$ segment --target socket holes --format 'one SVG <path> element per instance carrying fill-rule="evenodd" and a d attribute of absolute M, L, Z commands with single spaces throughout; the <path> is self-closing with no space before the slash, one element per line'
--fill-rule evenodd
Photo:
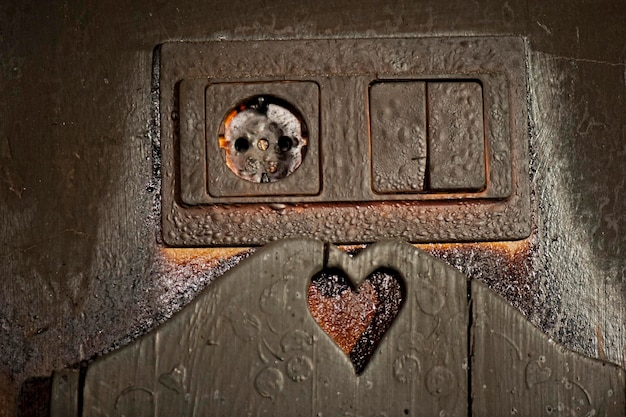
<path fill-rule="evenodd" d="M 281 136 L 278 140 L 278 147 L 280 151 L 285 152 L 290 151 L 293 145 L 293 142 L 291 138 L 287 136 Z"/>
<path fill-rule="evenodd" d="M 278 181 L 290 175 L 301 165 L 306 153 L 308 138 L 308 131 L 302 115 L 295 107 L 283 100 L 273 96 L 261 95 L 244 100 L 226 114 L 218 131 L 219 143 L 225 163 L 233 173 L 244 180 L 256 183 L 269 183 Z"/>
<path fill-rule="evenodd" d="M 240 137 L 235 141 L 234 146 L 236 151 L 239 152 L 244 152 L 248 150 L 250 146 L 249 140 L 248 139 L 244 137 Z"/>

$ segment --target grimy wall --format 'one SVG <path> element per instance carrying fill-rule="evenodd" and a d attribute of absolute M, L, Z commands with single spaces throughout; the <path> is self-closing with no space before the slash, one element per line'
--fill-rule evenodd
<path fill-rule="evenodd" d="M 153 49 L 165 41 L 342 37 L 481 35 L 515 34 L 527 39 L 531 154 L 530 174 L 534 228 L 531 237 L 521 242 L 495 244 L 426 246 L 427 250 L 494 288 L 554 339 L 577 351 L 625 366 L 626 270 L 626 205 L 623 161 L 626 151 L 626 7 L 621 1 L 438 1 L 270 1 L 69 1 L 63 2 L 31 2 L 7 1 L 0 3 L 0 333 L 0 416 L 14 416 L 21 384 L 28 378 L 49 375 L 53 369 L 72 365 L 123 344 L 170 316 L 222 271 L 237 262 L 236 250 L 165 249 L 159 238 L 159 160 L 157 128 L 154 115 Z"/>

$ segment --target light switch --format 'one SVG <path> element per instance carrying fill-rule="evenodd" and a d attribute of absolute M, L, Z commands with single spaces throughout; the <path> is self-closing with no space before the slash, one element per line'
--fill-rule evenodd
<path fill-rule="evenodd" d="M 405 193 L 420 192 L 424 190 L 424 181 L 426 165 L 426 106 L 425 83 L 416 81 L 378 82 L 373 84 L 370 89 L 370 106 L 372 161 L 372 183 L 374 191 L 378 193 Z"/>
<path fill-rule="evenodd" d="M 485 140 L 483 118 L 483 97 L 480 83 L 468 81 L 451 81 L 449 82 L 431 82 L 427 83 L 428 97 L 428 138 L 429 188 L 435 191 L 468 190 L 481 190 L 486 186 L 485 165 Z"/>

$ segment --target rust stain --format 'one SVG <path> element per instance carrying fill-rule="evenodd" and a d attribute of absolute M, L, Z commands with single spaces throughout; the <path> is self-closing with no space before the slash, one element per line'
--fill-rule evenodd
<path fill-rule="evenodd" d="M 246 252 L 251 249 L 245 247 L 231 248 L 165 248 L 161 248 L 161 253 L 166 261 L 172 263 L 182 266 L 188 265 L 192 263 L 197 264 L 202 264 L 206 267 L 213 267 L 228 259 Z"/>
<path fill-rule="evenodd" d="M 598 348 L 598 358 L 602 360 L 607 360 L 606 354 L 605 354 L 604 350 L 604 346 L 602 330 L 600 324 L 596 324 L 596 333 Z"/>
<path fill-rule="evenodd" d="M 368 245 L 364 244 L 360 244 L 356 245 L 341 245 L 337 246 L 338 248 L 347 253 L 351 255 L 355 255 L 367 248 Z"/>
<path fill-rule="evenodd" d="M 415 244 L 413 246 L 444 260 L 448 260 L 452 256 L 463 259 L 469 253 L 478 254 L 486 260 L 491 259 L 492 266 L 505 260 L 509 280 L 514 275 L 522 275 L 526 269 L 522 266 L 528 258 L 532 249 L 530 239 L 517 241 L 462 243 L 449 243 Z M 170 264 L 184 266 L 192 264 L 201 265 L 205 268 L 212 268 L 232 258 L 250 251 L 254 248 L 247 247 L 188 248 L 175 248 L 163 247 L 160 251 L 165 261 Z M 340 249 L 354 256 L 369 246 L 365 244 L 356 245 L 338 245 Z M 491 280 L 503 278 L 504 271 L 497 275 L 491 276 Z"/>
<path fill-rule="evenodd" d="M 516 258 L 519 254 L 528 252 L 531 246 L 530 239 L 525 239 L 518 241 L 484 242 L 468 243 L 444 243 L 422 244 L 414 244 L 413 246 L 430 253 L 435 252 L 442 252 L 461 251 L 470 249 L 488 252 L 495 252 L 507 255 L 511 258 Z"/>
<path fill-rule="evenodd" d="M 537 299 L 539 282 L 532 264 L 536 241 L 532 235 L 528 239 L 517 241 L 487 242 L 446 244 L 414 245 L 419 248 L 455 267 L 470 279 L 481 281 L 497 293 L 507 299 L 509 303 L 522 312 L 525 316 L 530 317 L 542 308 Z"/>
<path fill-rule="evenodd" d="M 385 333 L 389 329 L 399 312 L 405 296 L 401 283 L 393 270 L 383 268 L 372 273 L 355 290 L 339 270 L 327 269 L 312 277 L 307 296 L 307 301 L 311 314 L 320 326 L 343 351 L 350 359 L 357 373 L 362 372 Z"/>
<path fill-rule="evenodd" d="M 161 296 L 159 298 L 159 302 L 163 307 L 164 316 L 169 316 L 177 311 L 190 301 L 209 284 L 235 266 L 255 251 L 251 248 L 168 248 L 162 247 L 159 251 L 159 256 L 154 266 L 155 271 L 160 278 L 155 284 L 160 287 Z"/>
<path fill-rule="evenodd" d="M 160 248 L 161 257 L 159 264 L 160 273 L 163 278 L 163 285 L 170 289 L 174 289 L 179 293 L 185 293 L 190 291 L 189 295 L 200 289 L 235 266 L 254 251 L 250 248 Z"/>
<path fill-rule="evenodd" d="M 329 297 L 322 294 L 321 290 L 315 285 L 310 285 L 308 293 L 308 305 L 312 315 L 323 330 L 330 336 L 346 355 L 349 355 L 372 321 L 377 310 L 377 297 L 376 292 L 372 284 L 366 281 L 360 287 L 358 292 L 354 292 L 350 288 L 346 289 L 338 295 Z"/>
<path fill-rule="evenodd" d="M 226 158 L 226 163 L 228 167 L 232 170 L 236 170 L 236 168 L 233 164 L 232 160 L 230 157 L 231 153 L 230 148 L 226 139 L 225 134 L 226 130 L 228 129 L 230 124 L 234 118 L 242 109 L 232 109 L 226 116 L 223 122 L 220 126 L 218 134 L 219 148 L 225 152 Z"/>
<path fill-rule="evenodd" d="M 521 254 L 527 254 L 531 247 L 530 239 L 523 239 L 525 240 L 513 241 L 489 242 L 453 243 L 437 243 L 413 244 L 414 247 L 430 253 L 455 252 L 471 249 L 486 252 L 496 252 L 501 254 L 505 254 L 512 258 L 516 258 Z M 369 245 L 365 244 L 360 244 L 356 245 L 340 245 L 337 247 L 349 254 L 355 254 L 365 249 Z"/>

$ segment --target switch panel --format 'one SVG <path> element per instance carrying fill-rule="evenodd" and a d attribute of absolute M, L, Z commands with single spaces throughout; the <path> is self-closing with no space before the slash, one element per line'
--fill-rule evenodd
<path fill-rule="evenodd" d="M 445 38 L 198 42 L 166 43 L 159 48 L 159 70 L 163 188 L 163 230 L 165 243 L 176 246 L 256 245 L 282 238 L 307 236 L 337 243 L 361 243 L 396 237 L 415 242 L 442 242 L 522 239 L 530 234 L 525 54 L 524 40 L 516 37 Z"/>

